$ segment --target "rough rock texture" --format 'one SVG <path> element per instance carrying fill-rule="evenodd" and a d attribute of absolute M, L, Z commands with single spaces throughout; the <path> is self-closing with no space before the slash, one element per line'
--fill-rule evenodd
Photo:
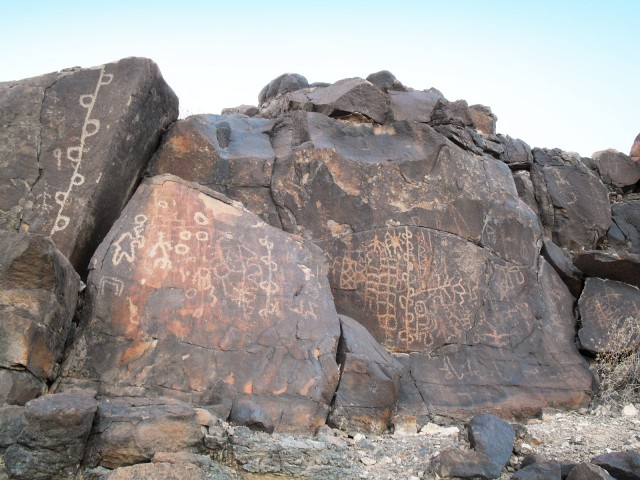
<path fill-rule="evenodd" d="M 625 154 L 612 149 L 596 152 L 592 156 L 592 161 L 596 168 L 602 180 L 608 185 L 614 187 L 622 188 L 634 185 L 640 180 L 640 162 L 633 159 Z"/>
<path fill-rule="evenodd" d="M 619 253 L 595 250 L 597 251 L 589 251 L 579 252 L 574 255 L 574 265 L 588 276 L 614 280 L 640 287 L 640 254 Z"/>
<path fill-rule="evenodd" d="M 263 89 L 259 94 L 259 106 L 262 107 L 265 102 L 277 96 L 308 87 L 309 85 L 307 79 L 301 75 L 293 73 L 286 73 L 273 80 L 267 85 Z"/>
<path fill-rule="evenodd" d="M 204 434 L 198 421 L 197 413 L 193 406 L 167 398 L 154 399 L 136 398 L 116 398 L 102 400 L 97 410 L 95 424 L 88 445 L 85 462 L 90 467 L 102 466 L 111 469 L 150 461 L 157 452 L 187 452 L 196 453 L 202 451 Z"/>
<path fill-rule="evenodd" d="M 400 380 L 403 368 L 383 347 L 379 345 L 363 325 L 346 316 L 340 316 L 341 338 L 338 348 L 337 360 L 341 367 L 340 383 L 336 393 L 329 418 L 331 424 L 343 430 L 350 432 L 383 433 L 390 426 L 400 389 Z"/>
<path fill-rule="evenodd" d="M 383 70 L 378 72 L 370 74 L 366 78 L 367 81 L 373 84 L 381 90 L 386 93 L 390 93 L 392 91 L 398 91 L 403 92 L 407 90 L 397 78 L 390 72 L 386 70 Z"/>
<path fill-rule="evenodd" d="M 473 418 L 469 424 L 469 439 L 472 450 L 464 451 L 457 449 L 448 449 L 431 460 L 431 469 L 437 474 L 444 477 L 477 478 L 489 479 L 498 478 L 509 459 L 513 448 L 515 436 L 513 429 L 509 424 L 498 418 L 491 415 L 481 414 Z"/>
<path fill-rule="evenodd" d="M 429 121 L 434 108 L 440 99 L 443 98 L 441 93 L 436 91 L 409 91 L 405 92 L 393 91 L 388 93 L 390 104 L 390 112 L 393 119 L 397 121 L 407 120 L 408 121 L 425 122 Z"/>
<path fill-rule="evenodd" d="M 24 427 L 25 426 L 24 407 L 13 405 L 8 405 L 0 407 L 0 450 L 4 449 L 13 444 L 16 443 L 18 436 Z"/>
<path fill-rule="evenodd" d="M 63 373 L 62 389 L 74 384 L 95 383 L 101 395 L 169 396 L 201 405 L 216 405 L 225 418 L 235 403 L 247 398 L 256 404 L 276 429 L 314 429 L 324 423 L 339 378 L 335 357 L 340 328 L 326 278 L 326 262 L 316 246 L 271 227 L 216 192 L 167 174 L 149 179 L 142 184 L 92 260 L 88 284 L 85 327 L 75 343 Z"/>
<path fill-rule="evenodd" d="M 67 335 L 71 326 L 81 281 L 79 277 L 69 262 L 56 248 L 50 239 L 42 235 L 0 231 L 0 402 L 23 405 L 27 401 L 38 396 L 57 373 Z"/>
<path fill-rule="evenodd" d="M 269 134 L 274 126 L 274 121 L 260 118 L 252 118 L 242 115 L 195 115 L 173 124 L 151 162 L 149 169 L 149 175 L 170 173 L 216 190 L 235 200 L 241 201 L 245 207 L 273 226 L 280 228 L 280 221 L 271 197 L 269 189 L 275 154 L 269 140 Z"/>
<path fill-rule="evenodd" d="M 98 403 L 94 398 L 95 391 L 83 390 L 39 397 L 27 403 L 25 407 L 25 416 L 26 424 L 19 435 L 16 443 L 8 447 L 5 456 L 5 464 L 11 477 L 20 480 L 27 480 L 57 478 L 73 474 L 82 458 Z"/>
<path fill-rule="evenodd" d="M 638 135 L 635 139 L 633 144 L 632 145 L 629 156 L 635 159 L 640 159 L 640 134 L 638 134 Z"/>
<path fill-rule="evenodd" d="M 562 480 L 562 475 L 561 464 L 556 460 L 546 460 L 537 458 L 537 456 L 531 456 L 523 461 L 520 469 L 510 477 L 510 480 Z"/>
<path fill-rule="evenodd" d="M 622 351 L 640 345 L 640 333 L 636 325 L 640 315 L 640 289 L 624 283 L 596 278 L 588 278 L 585 283 L 585 287 L 579 300 L 578 307 L 582 322 L 582 327 L 578 333 L 581 348 L 593 353 Z"/>
<path fill-rule="evenodd" d="M 640 452 L 631 450 L 627 450 L 629 451 L 608 453 L 600 455 L 592 459 L 592 463 L 596 464 L 604 469 L 617 480 L 640 480 Z"/>
<path fill-rule="evenodd" d="M 574 297 L 579 298 L 581 292 L 583 287 L 584 277 L 583 273 L 572 261 L 571 257 L 549 239 L 543 236 L 543 247 L 541 252 L 543 256 L 556 271 L 567 286 Z"/>
<path fill-rule="evenodd" d="M 626 250 L 631 253 L 640 254 L 640 200 L 634 200 L 630 201 L 613 204 L 611 208 L 612 212 L 613 223 L 608 232 L 607 237 L 610 245 L 615 248 Z"/>
<path fill-rule="evenodd" d="M 258 115 L 259 111 L 258 107 L 251 105 L 246 105 L 244 104 L 236 107 L 226 108 L 222 109 L 221 114 L 224 115 L 241 114 L 246 116 L 251 117 Z"/>
<path fill-rule="evenodd" d="M 567 477 L 567 480 L 619 480 L 614 478 L 604 469 L 598 466 L 593 464 L 584 463 L 578 465 L 572 469 Z"/>
<path fill-rule="evenodd" d="M 162 130 L 178 117 L 178 102 L 176 96 L 164 81 L 156 64 L 147 59 L 129 58 L 89 69 L 69 70 L 15 82 L 0 82 L 0 182 L 5 188 L 0 189 L 0 229 L 44 234 L 52 238 L 61 252 L 68 257 L 76 269 L 83 270 L 100 241 L 117 217 L 132 193 L 147 162 L 157 146 Z"/>
<path fill-rule="evenodd" d="M 539 205 L 540 217 L 546 233 L 558 246 L 574 250 L 593 249 L 604 235 L 611 224 L 611 216 L 607 189 L 598 176 L 586 167 L 577 155 L 557 150 L 537 149 L 533 150 L 534 162 L 531 168 L 531 178 L 535 187 L 536 198 Z"/>

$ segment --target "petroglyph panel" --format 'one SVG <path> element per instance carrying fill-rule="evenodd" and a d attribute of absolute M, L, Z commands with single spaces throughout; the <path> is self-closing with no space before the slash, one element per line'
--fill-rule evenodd
<path fill-rule="evenodd" d="M 165 174 L 143 183 L 93 258 L 90 266 L 91 322 L 67 363 L 62 384 L 82 379 L 101 382 L 102 390 L 118 396 L 142 389 L 147 395 L 168 395 L 199 403 L 216 403 L 220 394 L 230 402 L 239 395 L 259 396 L 261 404 L 275 423 L 302 425 L 306 429 L 323 422 L 339 377 L 335 357 L 340 328 L 327 279 L 327 265 L 318 247 L 273 228 L 222 195 Z M 281 417 L 288 405 L 297 405 L 313 418 Z M 82 345 L 94 346 L 87 351 Z"/>
<path fill-rule="evenodd" d="M 579 332 L 581 347 L 595 353 L 602 352 L 620 351 L 635 347 L 640 344 L 640 328 L 638 324 L 640 317 L 640 289 L 625 283 L 597 278 L 588 278 L 578 304 L 583 326 Z"/>
<path fill-rule="evenodd" d="M 482 308 L 488 279 L 487 254 L 481 249 L 456 237 L 417 227 L 395 227 L 364 232 L 345 237 L 326 246 L 331 268 L 330 278 L 338 310 L 357 319 L 367 327 L 379 341 L 389 348 L 398 351 L 417 351 L 437 348 L 448 343 L 463 343 L 476 321 L 476 317 Z"/>

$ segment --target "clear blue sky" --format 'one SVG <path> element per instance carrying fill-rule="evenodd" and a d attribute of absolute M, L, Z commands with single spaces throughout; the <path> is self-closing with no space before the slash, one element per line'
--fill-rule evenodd
<path fill-rule="evenodd" d="M 299 2 L 272 0 L 182 1 L 58 1 L 0 0 L 0 80 L 14 80 L 78 65 L 93 66 L 128 56 L 148 56 L 158 63 L 166 79 L 181 99 L 181 114 L 218 113 L 224 107 L 256 103 L 260 88 L 283 72 L 298 72 L 312 81 L 334 81 L 387 69 L 406 85 L 418 89 L 437 87 L 449 100 L 461 99 L 490 106 L 498 118 L 498 131 L 527 141 L 531 146 L 558 147 L 588 156 L 598 149 L 615 148 L 627 154 L 640 127 L 640 0 L 616 1 L 565 1 L 397 0 L 393 2 L 376 0 Z"/>

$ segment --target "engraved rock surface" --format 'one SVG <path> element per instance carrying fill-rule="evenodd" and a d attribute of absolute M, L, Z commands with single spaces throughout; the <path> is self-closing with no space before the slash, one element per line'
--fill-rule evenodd
<path fill-rule="evenodd" d="M 178 121 L 172 125 L 151 162 L 148 174 L 153 175 L 169 173 L 211 188 L 224 194 L 234 200 L 241 201 L 245 207 L 271 225 L 280 228 L 280 221 L 269 192 L 275 153 L 269 141 L 269 134 L 274 125 L 274 121 L 260 118 L 254 118 L 237 115 L 196 115 Z"/>
<path fill-rule="evenodd" d="M 558 246 L 574 250 L 593 249 L 606 233 L 611 223 L 611 212 L 607 189 L 596 173 L 590 171 L 577 155 L 565 152 L 558 149 L 550 150 L 537 148 L 533 150 L 534 162 L 531 168 L 531 178 L 535 187 L 540 213 L 540 217 L 546 233 Z"/>
<path fill-rule="evenodd" d="M 19 435 L 16 443 L 8 447 L 5 456 L 5 462 L 11 478 L 22 480 L 65 478 L 75 472 L 82 458 L 98 403 L 94 398 L 95 391 L 82 390 L 60 394 L 42 396 L 27 403 L 24 412 L 26 424 Z"/>
<path fill-rule="evenodd" d="M 0 335 L 0 402 L 11 404 L 21 404 L 41 394 L 48 382 L 54 379 L 62 357 L 64 344 L 72 324 L 80 285 L 80 278 L 69 262 L 56 248 L 50 239 L 42 235 L 0 231 Z"/>
<path fill-rule="evenodd" d="M 340 320 L 342 333 L 337 356 L 338 362 L 341 366 L 341 377 L 329 418 L 329 422 L 342 430 L 350 432 L 383 433 L 389 428 L 399 395 L 403 367 L 380 345 L 375 340 L 363 325 L 349 317 L 341 315 Z"/>
<path fill-rule="evenodd" d="M 70 70 L 15 82 L 0 82 L 0 184 L 7 187 L 0 190 L 0 229 L 44 234 L 52 238 L 58 248 L 79 271 L 84 270 L 93 252 L 128 200 L 159 140 L 162 130 L 178 117 L 178 102 L 176 96 L 164 81 L 156 64 L 147 59 L 129 58 L 94 68 Z"/>
<path fill-rule="evenodd" d="M 591 157 L 603 181 L 608 185 L 620 188 L 627 187 L 636 184 L 640 178 L 640 161 L 637 161 L 621 152 L 612 149 L 595 152 Z"/>
<path fill-rule="evenodd" d="M 614 204 L 611 206 L 613 223 L 607 234 L 608 241 L 612 248 L 620 250 L 625 250 L 631 253 L 640 254 L 640 200 L 633 200 Z"/>
<path fill-rule="evenodd" d="M 640 345 L 640 333 L 636 325 L 640 315 L 640 289 L 625 283 L 597 278 L 587 278 L 584 289 L 578 303 L 579 310 L 582 322 L 582 327 L 579 332 L 579 340 L 582 348 L 592 353 L 620 351 Z"/>
<path fill-rule="evenodd" d="M 315 245 L 273 228 L 221 194 L 170 175 L 161 175 L 144 181 L 90 262 L 85 327 L 76 341 L 62 375 L 61 389 L 76 384 L 95 384 L 100 395 L 168 396 L 202 405 L 216 405 L 225 419 L 235 402 L 247 398 L 259 405 L 275 429 L 312 430 L 324 423 L 339 378 L 335 355 L 340 331 L 339 322 L 328 285 L 326 260 Z"/>

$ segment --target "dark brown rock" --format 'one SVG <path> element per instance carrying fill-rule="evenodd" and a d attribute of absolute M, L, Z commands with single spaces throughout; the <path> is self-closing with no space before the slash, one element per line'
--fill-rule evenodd
<path fill-rule="evenodd" d="M 439 92 L 429 91 L 409 91 L 405 92 L 397 91 L 389 91 L 390 111 L 394 120 L 399 121 L 405 120 L 425 123 L 429 121 L 434 108 L 438 101 L 443 97 Z"/>
<path fill-rule="evenodd" d="M 47 381 L 51 381 L 55 376 L 75 310 L 81 280 L 68 260 L 58 251 L 50 239 L 42 235 L 0 231 L 0 314 L 2 318 L 0 325 L 0 382 L 1 388 L 0 399 L 5 403 L 23 404 L 41 393 Z"/>
<path fill-rule="evenodd" d="M 403 379 L 398 411 L 411 413 L 419 417 L 434 412 L 460 418 L 467 418 L 475 413 L 485 412 L 507 417 L 514 415 L 534 415 L 544 407 L 554 405 L 574 408 L 589 401 L 592 378 L 584 361 L 578 353 L 574 341 L 575 323 L 572 312 L 574 300 L 554 270 L 542 259 L 538 277 L 539 287 L 531 288 L 525 286 L 533 283 L 522 270 L 499 271 L 487 291 L 484 308 L 487 313 L 481 315 L 474 329 L 467 334 L 467 344 L 454 340 L 450 344 L 428 353 L 416 352 L 396 357 L 405 367 L 408 373 Z M 512 297 L 505 303 L 506 297 L 500 297 L 498 285 L 507 285 L 511 274 L 525 278 L 517 297 Z M 441 328 L 446 329 L 446 322 Z"/>
<path fill-rule="evenodd" d="M 307 79 L 301 75 L 293 73 L 286 73 L 281 75 L 265 86 L 259 94 L 259 106 L 261 107 L 268 101 L 275 97 L 291 92 L 308 87 L 309 85 Z"/>
<path fill-rule="evenodd" d="M 61 389 L 74 384 L 95 383 L 101 394 L 124 395 L 168 396 L 202 405 L 218 405 L 224 418 L 229 414 L 232 402 L 246 398 L 259 405 L 275 429 L 312 430 L 324 423 L 339 378 L 335 358 L 340 326 L 326 278 L 327 264 L 318 247 L 271 227 L 221 194 L 166 174 L 149 179 L 142 184 L 92 260 L 87 289 L 86 326 L 77 339 L 63 373 Z"/>
<path fill-rule="evenodd" d="M 197 453 L 203 449 L 203 434 L 193 406 L 167 398 L 152 399 L 136 398 L 113 398 L 102 400 L 97 410 L 95 425 L 89 441 L 86 456 L 86 464 L 91 467 L 101 466 L 111 469 L 150 461 L 157 452 L 176 452 Z"/>
<path fill-rule="evenodd" d="M 604 183 L 613 187 L 624 188 L 636 184 L 640 178 L 640 161 L 636 161 L 625 154 L 612 149 L 596 152 L 592 156 L 592 160 Z"/>
<path fill-rule="evenodd" d="M 60 251 L 69 258 L 76 269 L 85 269 L 91 255 L 118 215 L 132 193 L 148 160 L 156 147 L 163 129 L 178 117 L 178 99 L 164 81 L 157 66 L 148 59 L 128 58 L 94 68 L 66 71 L 21 81 L 0 83 L 0 124 L 2 132 L 0 143 L 0 183 L 10 185 L 0 196 L 0 224 L 2 229 L 43 234 L 51 237 Z"/>
<path fill-rule="evenodd" d="M 506 163 L 513 169 L 529 169 L 533 161 L 533 155 L 530 146 L 522 140 L 518 139 L 514 139 L 507 135 L 505 136 L 498 134 L 497 137 L 504 148 L 504 153 L 499 158 Z"/>
<path fill-rule="evenodd" d="M 640 254 L 617 253 L 606 251 L 594 250 L 596 251 L 589 251 L 579 252 L 574 255 L 574 263 L 585 275 L 600 278 L 614 280 L 636 286 L 640 288 Z"/>
<path fill-rule="evenodd" d="M 640 200 L 629 201 L 613 204 L 611 208 L 612 212 L 613 224 L 608 232 L 608 240 L 610 245 L 614 248 L 625 250 L 631 253 L 640 254 Z"/>
<path fill-rule="evenodd" d="M 563 478 L 561 464 L 556 460 L 547 460 L 539 458 L 534 458 L 532 455 L 524 459 L 522 463 L 522 468 L 515 473 L 509 478 L 512 480 L 560 480 Z"/>
<path fill-rule="evenodd" d="M 640 480 L 640 452 L 632 450 L 610 453 L 597 456 L 591 460 L 592 463 L 604 469 L 617 480 Z"/>
<path fill-rule="evenodd" d="M 24 414 L 24 407 L 13 405 L 8 405 L 0 407 L 0 451 L 17 442 L 17 438 L 24 427 L 26 422 Z"/>
<path fill-rule="evenodd" d="M 431 460 L 431 467 L 439 476 L 450 477 L 494 479 L 500 476 L 502 469 L 508 461 L 512 453 L 515 436 L 513 429 L 509 424 L 498 418 L 487 414 L 481 414 L 474 417 L 468 425 L 470 443 L 472 450 L 464 451 L 453 449 L 446 450 Z"/>
<path fill-rule="evenodd" d="M 251 105 L 243 105 L 245 104 L 235 107 L 226 108 L 222 109 L 221 114 L 226 115 L 238 114 L 245 115 L 251 117 L 258 115 L 259 111 L 258 107 Z"/>
<path fill-rule="evenodd" d="M 340 315 L 341 338 L 338 348 L 338 362 L 341 366 L 341 377 L 329 418 L 329 423 L 343 430 L 351 432 L 382 433 L 389 428 L 399 394 L 402 366 L 383 347 L 379 345 L 363 325 L 348 317 Z"/>
<path fill-rule="evenodd" d="M 547 262 L 554 268 L 568 288 L 571 293 L 575 298 L 579 298 L 581 292 L 583 287 L 584 275 L 582 271 L 578 268 L 574 264 L 568 254 L 546 237 L 543 237 L 543 247 L 541 252 Z"/>
<path fill-rule="evenodd" d="M 391 91 L 396 91 L 403 92 L 408 91 L 397 78 L 390 72 L 386 70 L 383 70 L 378 72 L 370 74 L 366 78 L 367 81 L 373 84 L 387 94 Z"/>
<path fill-rule="evenodd" d="M 523 170 L 513 172 L 513 177 L 518 195 L 532 210 L 537 217 L 539 213 L 537 201 L 535 197 L 535 189 L 531 180 L 530 172 Z"/>
<path fill-rule="evenodd" d="M 558 246 L 572 250 L 593 249 L 605 234 L 611 224 L 611 216 L 607 189 L 597 175 L 586 167 L 577 155 L 557 150 L 533 149 L 534 162 L 531 168 L 531 177 L 536 190 L 536 196 L 539 205 L 540 217 L 546 233 Z"/>
<path fill-rule="evenodd" d="M 469 113 L 473 127 L 475 128 L 477 132 L 486 135 L 494 135 L 496 132 L 497 115 L 493 114 L 490 107 L 482 105 L 471 105 L 469 108 Z"/>
<path fill-rule="evenodd" d="M 582 322 L 582 327 L 579 332 L 579 339 L 582 348 L 592 353 L 607 352 L 620 352 L 640 345 L 640 338 L 638 330 L 635 326 L 640 315 L 640 289 L 624 283 L 596 278 L 587 278 L 584 289 L 578 303 L 579 310 Z"/>
<path fill-rule="evenodd" d="M 567 480 L 618 480 L 610 475 L 606 470 L 594 464 L 583 463 L 576 466 L 572 469 L 567 477 Z"/>
<path fill-rule="evenodd" d="M 40 397 L 27 403 L 25 407 L 25 416 L 26 424 L 18 437 L 18 442 L 8 447 L 5 456 L 5 464 L 12 479 L 27 480 L 57 478 L 73 474 L 82 458 L 98 403 L 93 397 L 95 392 L 84 390 Z"/>
<path fill-rule="evenodd" d="M 268 223 L 279 228 L 280 221 L 271 197 L 269 189 L 275 154 L 269 140 L 269 133 L 274 127 L 274 121 L 260 118 L 252 118 L 242 115 L 195 115 L 173 124 L 151 162 L 148 174 L 153 175 L 169 173 L 211 188 L 243 203 L 245 207 Z"/>

